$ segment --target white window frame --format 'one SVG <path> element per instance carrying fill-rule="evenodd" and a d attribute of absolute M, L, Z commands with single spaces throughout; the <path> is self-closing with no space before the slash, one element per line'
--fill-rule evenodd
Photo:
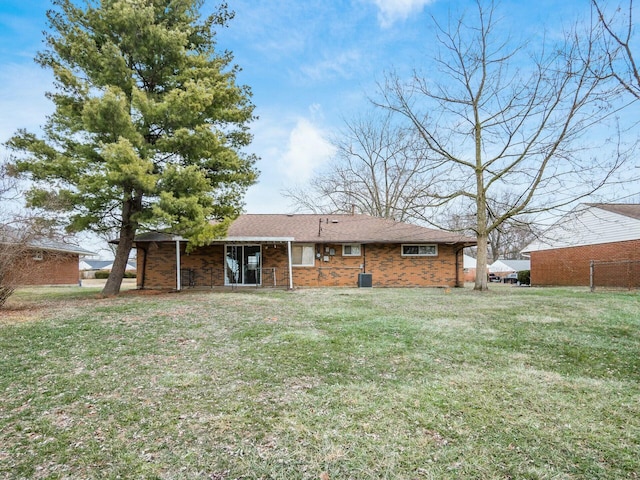
<path fill-rule="evenodd" d="M 315 266 L 315 244 L 292 244 L 292 267 L 311 267 Z M 301 257 L 301 264 L 296 264 L 294 259 L 295 255 L 294 252 L 296 248 L 302 248 Z M 307 253 L 307 261 L 311 258 L 311 262 L 304 263 L 305 259 L 305 249 L 309 249 L 311 252 L 311 254 Z"/>
<path fill-rule="evenodd" d="M 342 256 L 349 257 L 358 257 L 362 255 L 362 245 L 360 244 L 343 244 L 342 247 Z M 350 247 L 351 253 L 346 253 L 346 247 Z M 357 248 L 357 253 L 353 253 L 354 248 Z"/>
<path fill-rule="evenodd" d="M 404 257 L 419 257 L 438 256 L 438 248 L 437 244 L 401 244 L 401 255 Z M 418 252 L 420 252 L 420 247 L 433 247 L 433 253 L 419 253 L 415 254 L 409 253 L 405 253 L 405 247 L 418 247 Z"/>

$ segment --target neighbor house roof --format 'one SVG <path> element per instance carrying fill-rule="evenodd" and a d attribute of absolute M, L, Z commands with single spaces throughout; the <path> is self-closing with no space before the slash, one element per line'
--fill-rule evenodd
<path fill-rule="evenodd" d="M 496 261 L 489 266 L 489 270 L 491 273 L 508 272 L 517 272 L 526 270 L 530 270 L 530 260 L 513 260 L 501 259 Z"/>
<path fill-rule="evenodd" d="M 303 243 L 428 243 L 476 245 L 476 239 L 458 234 L 377 217 L 365 215 L 335 214 L 331 215 L 305 214 L 246 214 L 238 217 L 229 227 L 226 238 L 220 241 L 292 241 Z M 174 241 L 179 240 L 179 237 L 161 233 L 150 233 L 137 236 L 135 242 Z"/>
<path fill-rule="evenodd" d="M 19 230 L 5 225 L 0 231 L 0 243 L 13 244 L 21 243 L 32 249 L 60 252 L 63 253 L 72 253 L 80 255 L 94 255 L 95 253 L 74 245 L 45 237 L 25 238 L 24 237 Z"/>
<path fill-rule="evenodd" d="M 80 270 L 101 270 L 114 262 L 111 260 L 100 260 L 84 259 L 80 261 L 80 267 L 79 265 Z"/>
<path fill-rule="evenodd" d="M 640 239 L 640 204 L 599 204 L 581 204 L 565 215 L 543 233 L 541 237 L 523 249 L 524 253 L 546 250 L 609 243 L 630 241 Z"/>
<path fill-rule="evenodd" d="M 640 204 L 615 204 L 595 203 L 590 204 L 586 204 L 586 205 L 604 210 L 635 219 L 640 220 Z"/>
<path fill-rule="evenodd" d="M 111 270 L 113 267 L 114 260 L 100 260 L 84 259 L 80 261 L 80 270 L 86 271 L 95 270 Z M 128 260 L 126 270 L 136 270 L 136 260 Z"/>

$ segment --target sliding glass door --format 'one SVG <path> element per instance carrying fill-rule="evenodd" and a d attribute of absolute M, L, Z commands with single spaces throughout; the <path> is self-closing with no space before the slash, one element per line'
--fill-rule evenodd
<path fill-rule="evenodd" d="M 261 245 L 227 245 L 225 255 L 225 285 L 261 285 Z"/>

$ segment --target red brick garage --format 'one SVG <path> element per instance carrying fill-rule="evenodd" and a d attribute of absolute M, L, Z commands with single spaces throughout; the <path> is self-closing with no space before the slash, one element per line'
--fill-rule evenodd
<path fill-rule="evenodd" d="M 582 204 L 567 214 L 547 230 L 541 238 L 522 251 L 531 258 L 531 284 L 541 286 L 590 286 L 590 262 L 596 262 L 595 277 L 596 283 L 601 282 L 606 286 L 628 286 L 639 288 L 630 267 L 636 268 L 634 262 L 640 262 L 640 204 Z M 599 267 L 603 262 L 608 264 L 606 269 Z"/>

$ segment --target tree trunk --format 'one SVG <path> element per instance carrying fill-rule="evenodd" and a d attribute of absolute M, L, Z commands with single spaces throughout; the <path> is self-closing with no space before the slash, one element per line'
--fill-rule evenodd
<path fill-rule="evenodd" d="M 474 290 L 481 291 L 488 291 L 487 280 L 488 234 L 487 223 L 487 203 L 484 176 L 485 168 L 483 164 L 482 139 L 482 125 L 479 119 L 479 113 L 477 108 L 474 104 L 475 122 L 475 154 L 476 166 L 475 170 L 476 182 L 476 227 L 477 243 L 476 276 Z"/>
<path fill-rule="evenodd" d="M 107 296 L 117 295 L 119 293 L 126 269 L 127 264 L 135 235 L 134 231 L 123 233 L 122 228 L 119 238 L 119 242 L 116 251 L 115 259 L 110 273 L 106 283 L 102 291 L 102 295 Z"/>
<path fill-rule="evenodd" d="M 477 237 L 477 247 L 476 270 L 476 276 L 474 290 L 484 291 L 488 290 L 487 279 L 487 250 L 488 238 L 486 234 L 480 233 Z"/>
<path fill-rule="evenodd" d="M 141 196 L 137 199 L 130 199 L 125 201 L 123 205 L 122 220 L 122 224 L 120 229 L 119 240 L 112 268 L 106 283 L 102 291 L 102 295 L 107 296 L 117 295 L 120 291 L 122 280 L 124 276 L 131 249 L 132 249 L 137 229 L 137 223 L 131 220 L 134 212 L 139 211 L 135 208 L 139 203 L 141 206 Z"/>

